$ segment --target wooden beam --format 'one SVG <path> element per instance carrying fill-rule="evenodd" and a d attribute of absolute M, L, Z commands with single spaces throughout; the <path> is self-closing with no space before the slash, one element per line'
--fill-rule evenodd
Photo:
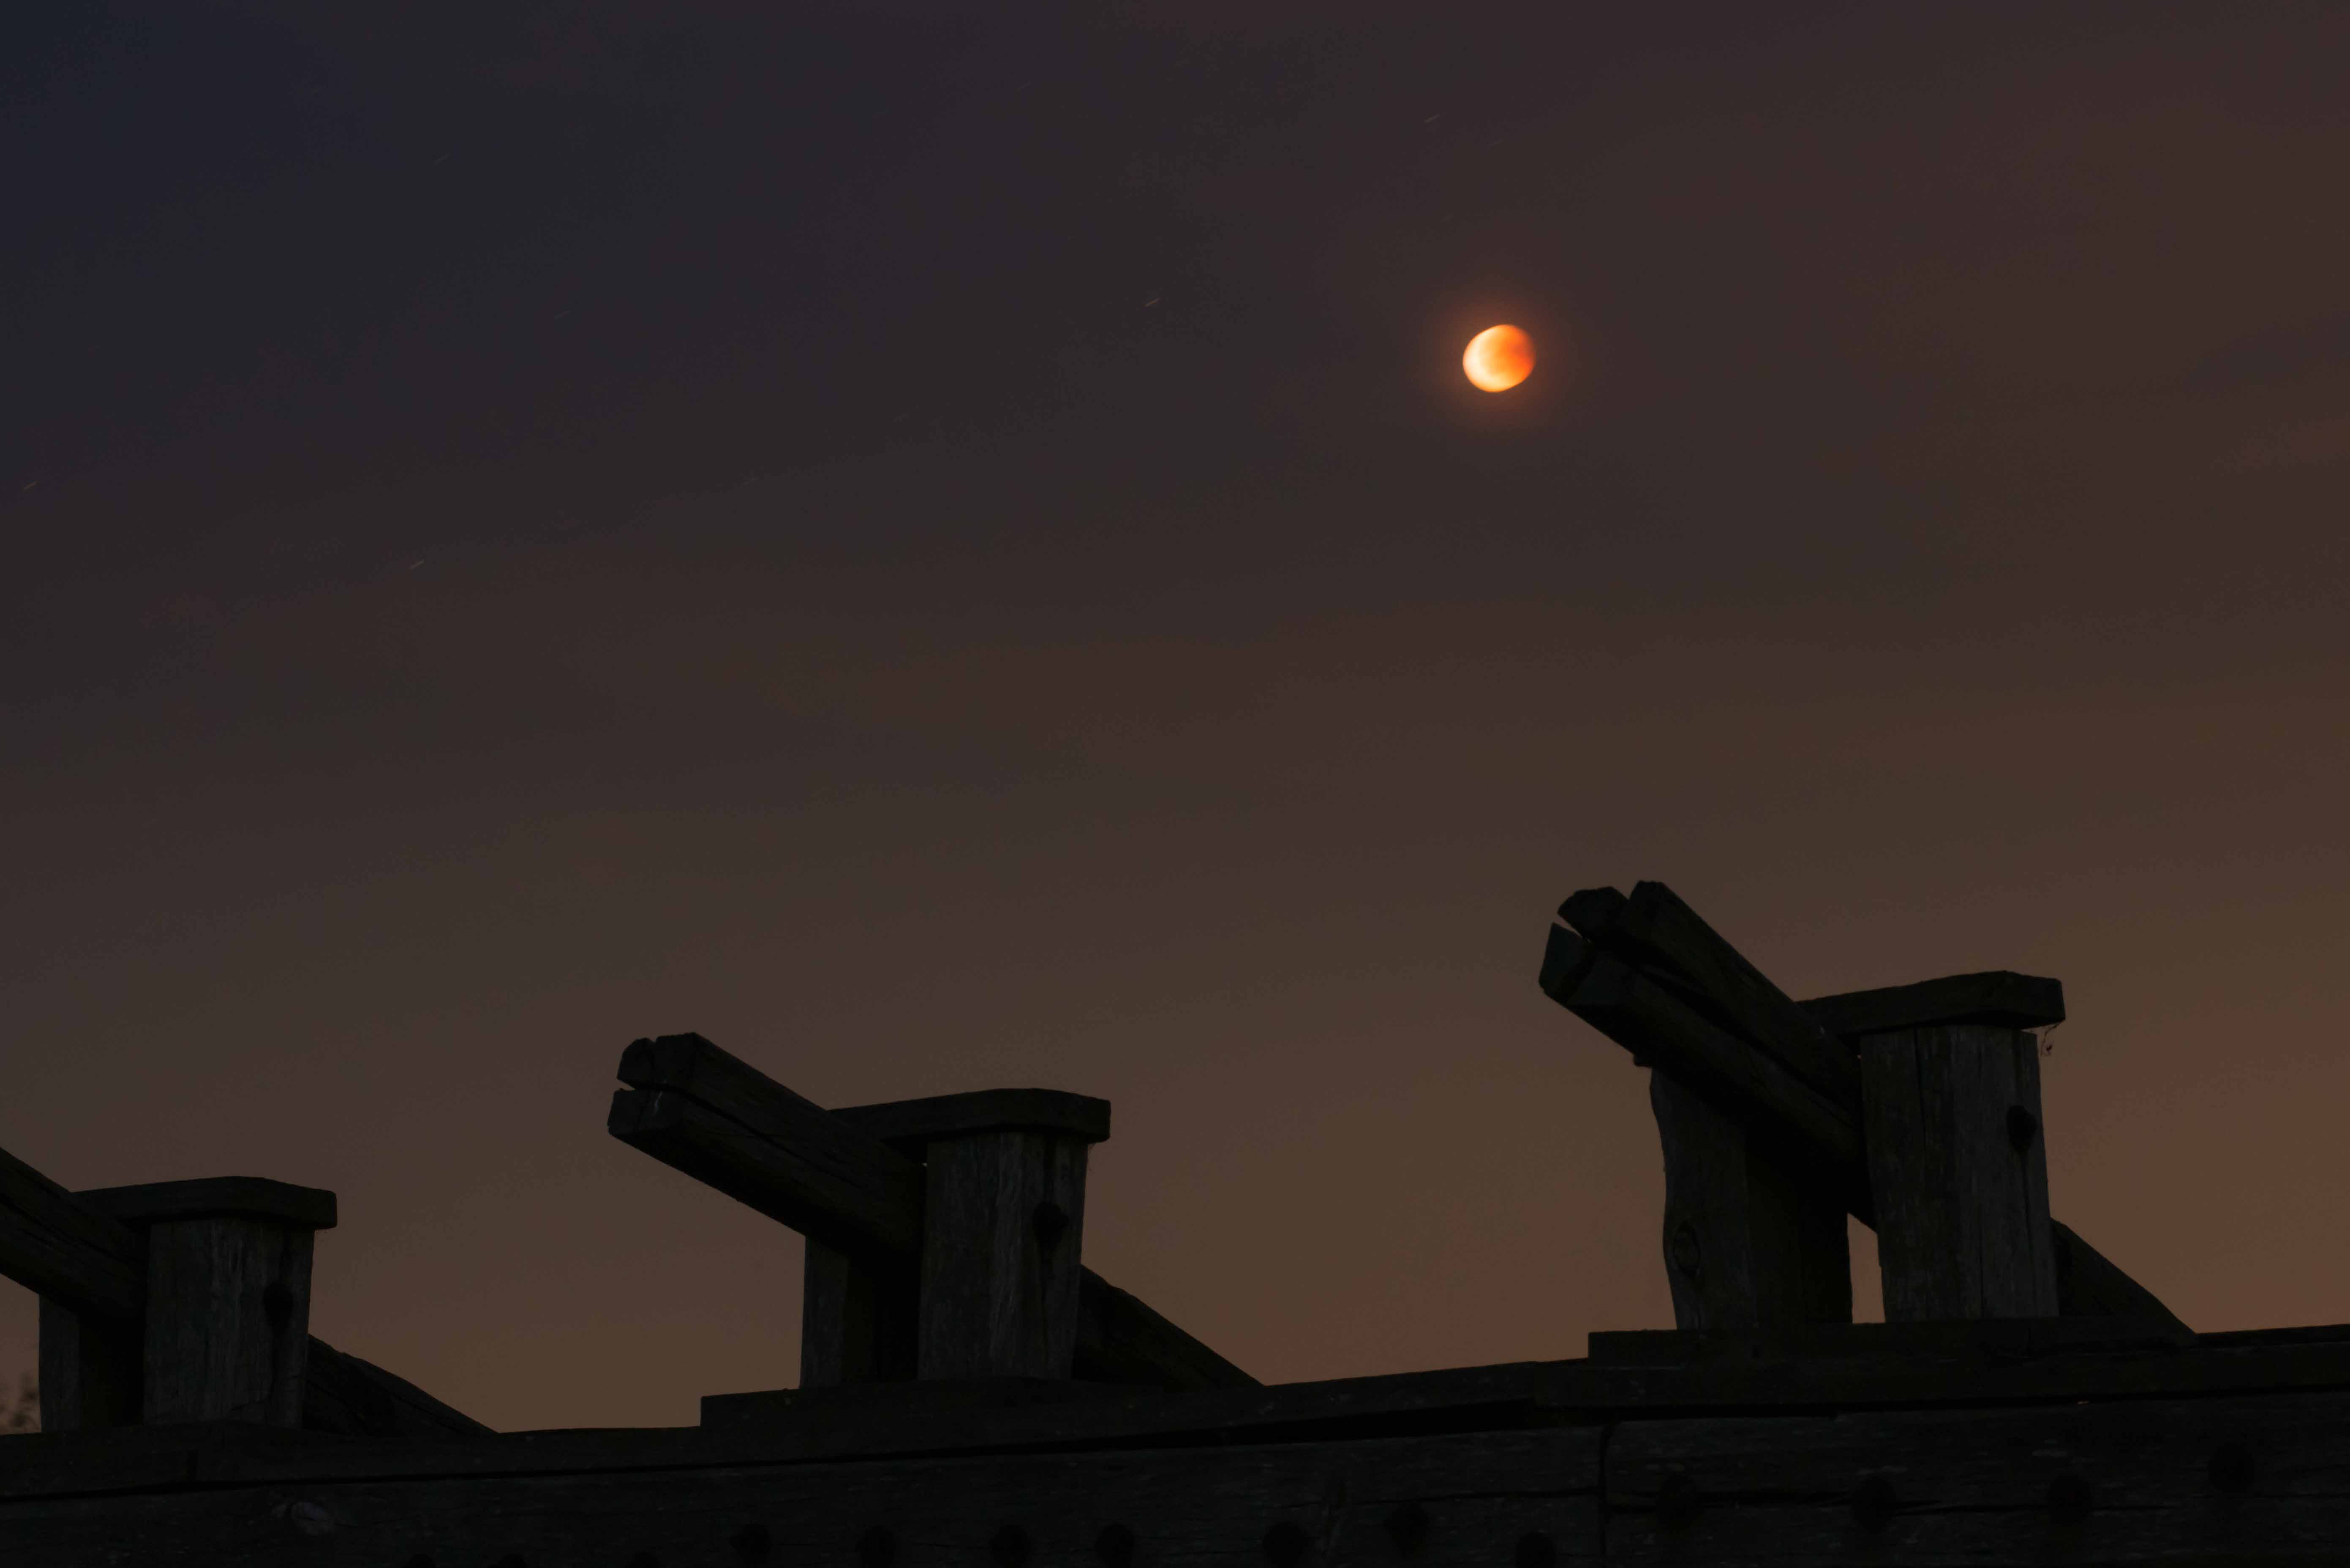
<path fill-rule="evenodd" d="M 1553 999 L 1644 1061 L 1711 1100 L 1797 1158 L 1837 1180 L 1848 1211 L 1872 1220 L 1857 1114 L 1858 1067 L 1852 1067 L 1852 1107 L 1824 1093 L 1692 1002 L 1683 990 L 1616 954 L 1576 951 L 1586 944 L 1555 927 L 1544 973 Z"/>
<path fill-rule="evenodd" d="M 306 1430 L 355 1436 L 390 1438 L 473 1437 L 491 1434 L 493 1429 L 437 1399 L 412 1384 L 361 1358 L 339 1351 L 314 1336 L 308 1340 L 302 1426 Z"/>
<path fill-rule="evenodd" d="M 2192 1331 L 2153 1294 L 2067 1227 L 2051 1220 L 2060 1314 L 2065 1316 L 2134 1319 L 2191 1336 Z"/>
<path fill-rule="evenodd" d="M 146 1298 L 144 1243 L 133 1230 L 87 1205 L 29 1166 L 0 1149 L 0 1273 L 75 1312 L 120 1323 L 137 1322 L 144 1314 Z"/>
<path fill-rule="evenodd" d="M 2017 1029 L 2037 1029 L 2063 1022 L 2065 1014 L 2062 983 L 2058 980 L 2001 971 L 1950 976 L 1905 985 L 1828 995 L 1802 1002 L 1797 1006 L 1830 1033 L 1848 1041 L 1870 1033 L 1940 1024 L 1997 1024 Z"/>
<path fill-rule="evenodd" d="M 1631 899 L 1610 888 L 1586 889 L 1565 901 L 1561 915 L 1589 926 L 1582 934 L 1551 927 L 1538 981 L 1546 994 L 1631 1053 L 1638 1063 L 1662 1068 L 1735 1116 L 1796 1143 L 1838 1172 L 1850 1213 L 1874 1227 L 1877 1219 L 1862 1149 L 1859 1062 L 1845 1045 L 1805 1014 L 1805 1022 L 1835 1046 L 1845 1066 L 1830 1072 L 1833 1058 L 1799 1051 L 1810 1075 L 1796 1070 L 1785 1051 L 1767 1049 L 1748 1029 L 1785 1019 L 1771 998 L 1786 999 L 1705 924 L 1659 883 L 1641 883 Z M 2060 1286 L 2060 1303 L 2066 1312 L 2176 1320 L 2146 1290 L 2089 1249 L 2081 1287 Z M 1896 1005 L 1914 1012 L 1927 1004 L 1980 1006 L 1987 989 L 1924 982 L 1913 996 L 1855 1004 L 1856 1014 L 1887 1017 Z M 2001 988 L 1998 993 L 2045 1011 L 2050 997 L 2038 984 Z M 1640 917 L 1632 914 L 1643 890 L 1650 888 Z M 2053 1241 L 2061 1268 L 2065 1252 Z"/>
<path fill-rule="evenodd" d="M 613 1136 L 827 1246 L 902 1278 L 921 1266 L 924 1204 L 924 1167 L 845 1119 L 813 1105 L 697 1034 L 634 1043 L 623 1056 L 622 1079 L 640 1085 L 615 1093 L 607 1127 Z M 1224 1386 L 1254 1380 L 1155 1313 L 1081 1269 L 1074 1368 L 1076 1376 L 1189 1388 Z M 1072 1115 L 1107 1129 L 1107 1114 L 1063 1103 L 1053 1115 Z M 907 1126 L 902 1103 L 872 1108 L 877 1124 L 885 1113 Z"/>
<path fill-rule="evenodd" d="M 1870 1188 L 1875 1199 L 1886 1318 L 1894 1322 L 2054 1317 L 2060 1311 L 2048 1199 L 2036 1040 L 2022 1030 L 1997 1023 L 1945 1023 L 1871 1033 L 1859 1040 Z"/>
<path fill-rule="evenodd" d="M 638 1040 L 625 1050 L 618 1075 L 639 1093 L 615 1095 L 608 1127 L 612 1135 L 672 1164 L 792 1228 L 850 1253 L 879 1252 L 899 1257 L 920 1254 L 922 1175 L 919 1165 L 791 1091 L 695 1033 Z M 671 1154 L 702 1162 L 698 1170 Z"/>
<path fill-rule="evenodd" d="M 1810 1323 L 1849 1323 L 1853 1308 L 1845 1201 L 1835 1182 L 1777 1157 L 1737 1120 L 1660 1070 L 1651 1075 L 1650 1096 L 1663 1151 L 1666 1177 L 1662 1249 L 1679 1329 L 1706 1334 L 1784 1332 Z"/>

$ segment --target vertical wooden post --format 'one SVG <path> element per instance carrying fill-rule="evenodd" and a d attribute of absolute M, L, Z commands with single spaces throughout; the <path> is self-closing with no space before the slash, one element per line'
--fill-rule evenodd
<path fill-rule="evenodd" d="M 905 1153 L 919 1151 L 925 1167 L 923 1244 L 916 1315 L 916 1371 L 922 1379 L 1005 1376 L 1066 1379 L 1072 1375 L 1077 1330 L 1085 1181 L 1088 1147 L 1108 1137 L 1110 1106 L 1106 1101 L 1052 1090 L 992 1090 L 835 1112 Z"/>
<path fill-rule="evenodd" d="M 1767 1333 L 1804 1324 L 1851 1320 L 1851 1284 L 1845 1197 L 1830 1173 L 1810 1169 L 1664 1072 L 1651 1072 L 1650 1096 L 1666 1164 L 1664 1254 L 1678 1328 L 1699 1333 Z"/>
<path fill-rule="evenodd" d="M 860 1383 L 911 1380 L 916 1375 L 916 1308 L 918 1275 L 910 1269 L 896 1269 L 854 1258 L 813 1238 L 805 1241 L 800 1386 L 809 1388 Z"/>
<path fill-rule="evenodd" d="M 2036 1039 L 2029 1032 L 2003 1023 L 1953 1022 L 1859 1034 L 1866 1138 L 1888 1322 L 2054 1316 L 2058 1312 L 2057 1280 L 2049 1212 Z"/>
<path fill-rule="evenodd" d="M 99 1189 L 78 1195 L 88 1203 L 146 1234 L 148 1288 L 142 1356 L 141 1419 L 147 1423 L 244 1419 L 293 1428 L 302 1423 L 314 1232 L 337 1223 L 334 1193 L 254 1178 L 234 1177 Z"/>
<path fill-rule="evenodd" d="M 143 1323 L 139 1320 L 117 1322 L 76 1310 L 46 1294 L 40 1298 L 38 1315 L 38 1381 L 42 1430 L 52 1432 L 92 1429 L 135 1425 L 140 1417 Z"/>

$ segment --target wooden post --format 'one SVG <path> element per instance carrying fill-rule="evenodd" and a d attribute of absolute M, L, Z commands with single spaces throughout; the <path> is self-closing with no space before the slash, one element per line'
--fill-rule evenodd
<path fill-rule="evenodd" d="M 1766 1333 L 1806 1324 L 1851 1322 L 1851 1282 L 1845 1200 L 1836 1179 L 1766 1144 L 1758 1133 L 1660 1070 L 1651 1075 L 1650 1096 L 1665 1161 L 1664 1254 L 1678 1328 L 1694 1333 Z"/>
<path fill-rule="evenodd" d="M 1875 1199 L 1887 1321 L 2053 1317 L 2058 1314 L 2058 1281 L 2049 1212 L 2036 1038 L 2006 1023 L 1956 1023 L 1887 1030 L 1858 1035 L 1868 1167 Z"/>
<path fill-rule="evenodd" d="M 337 1223 L 334 1193 L 255 1178 L 233 1177 L 99 1189 L 78 1195 L 88 1205 L 146 1234 L 148 1266 L 140 1412 L 145 1423 L 244 1419 L 293 1428 L 302 1424 L 314 1232 Z"/>
<path fill-rule="evenodd" d="M 809 1388 L 863 1383 L 910 1381 L 917 1376 L 916 1311 L 918 1276 L 911 1271 L 851 1256 L 811 1237 L 805 1241 L 800 1386 Z"/>
<path fill-rule="evenodd" d="M 925 1170 L 923 1237 L 916 1327 L 916 1372 L 923 1379 L 1009 1376 L 1066 1379 L 1073 1372 L 1078 1335 L 1085 1178 L 1088 1147 L 1108 1137 L 1109 1106 L 1106 1101 L 1054 1090 L 994 1090 L 837 1111 L 866 1133 L 903 1149 L 920 1147 Z"/>
<path fill-rule="evenodd" d="M 143 1325 L 139 1320 L 115 1321 L 74 1308 L 47 1294 L 39 1298 L 37 1365 L 42 1430 L 60 1432 L 135 1425 L 140 1417 Z"/>

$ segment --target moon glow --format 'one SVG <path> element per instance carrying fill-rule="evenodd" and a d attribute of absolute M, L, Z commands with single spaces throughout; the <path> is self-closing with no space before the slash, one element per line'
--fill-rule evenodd
<path fill-rule="evenodd" d="M 1521 329 L 1512 325 L 1496 325 L 1478 333 L 1467 345 L 1461 360 L 1466 378 L 1479 389 L 1488 392 L 1506 391 L 1526 379 L 1535 365 L 1535 351 L 1531 338 Z"/>

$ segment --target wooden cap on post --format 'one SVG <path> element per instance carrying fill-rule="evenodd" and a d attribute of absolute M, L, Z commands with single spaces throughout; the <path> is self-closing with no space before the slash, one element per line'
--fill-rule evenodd
<path fill-rule="evenodd" d="M 88 1205 L 144 1233 L 147 1251 L 147 1303 L 143 1341 L 141 1419 L 148 1423 L 246 1419 L 290 1428 L 301 1426 L 308 1345 L 308 1319 L 315 1232 L 338 1222 L 335 1193 L 257 1178 L 228 1177 L 96 1189 L 78 1195 Z"/>

